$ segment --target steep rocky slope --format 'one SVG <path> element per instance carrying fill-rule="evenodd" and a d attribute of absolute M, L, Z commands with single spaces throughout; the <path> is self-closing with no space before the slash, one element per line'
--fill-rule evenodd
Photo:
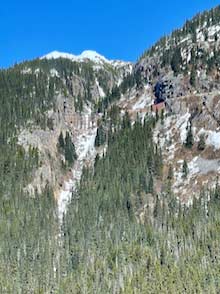
<path fill-rule="evenodd" d="M 158 112 L 158 116 L 163 116 L 158 121 L 153 139 L 161 146 L 164 157 L 164 182 L 168 175 L 169 168 L 173 168 L 173 192 L 185 203 L 191 203 L 193 196 L 198 196 L 201 189 L 213 187 L 220 172 L 220 134 L 219 130 L 220 96 L 219 76 L 220 66 L 219 60 L 220 34 L 220 8 L 218 7 L 210 11 L 197 16 L 193 20 L 186 23 L 183 28 L 175 31 L 169 36 L 163 38 L 149 50 L 145 52 L 135 66 L 134 73 L 139 75 L 139 83 L 125 94 L 118 104 L 124 111 L 128 111 L 134 119 L 138 116 L 151 115 L 157 115 L 153 108 L 161 102 L 166 106 L 163 110 Z M 188 148 L 184 145 L 191 125 L 194 146 Z M 184 159 L 187 163 L 187 177 L 183 177 L 183 167 Z M 163 193 L 163 185 L 157 187 L 158 192 Z M 204 140 L 202 149 L 198 147 L 200 140 Z"/>
<path fill-rule="evenodd" d="M 220 287 L 219 283 L 220 189 L 218 176 L 220 172 L 220 115 L 219 60 L 220 6 L 208 12 L 199 15 L 146 51 L 135 65 L 119 61 L 111 61 L 93 51 L 87 51 L 78 56 L 66 53 L 54 52 L 35 60 L 22 63 L 9 69 L 0 71 L 0 217 L 0 293 L 179 293 L 216 293 Z"/>
<path fill-rule="evenodd" d="M 129 63 L 118 61 L 110 61 L 93 51 L 86 51 L 78 56 L 57 52 L 53 52 L 33 62 L 28 62 L 18 66 L 24 74 L 33 73 L 37 74 L 40 70 L 44 70 L 48 74 L 57 78 L 63 86 L 61 92 L 57 94 L 55 106 L 53 110 L 48 111 L 48 116 L 53 122 L 52 130 L 32 130 L 31 136 L 24 130 L 19 136 L 19 142 L 23 145 L 32 145 L 39 148 L 45 156 L 42 165 L 35 175 L 35 180 L 26 188 L 30 191 L 37 187 L 40 191 L 43 177 L 43 187 L 48 180 L 55 188 L 55 193 L 62 212 L 66 209 L 64 202 L 71 197 L 74 188 L 79 180 L 84 160 L 93 161 L 96 153 L 93 144 L 97 129 L 97 123 L 103 115 L 104 111 L 115 104 L 121 109 L 122 116 L 127 111 L 134 121 L 138 114 L 142 119 L 146 115 L 157 115 L 153 109 L 159 102 L 163 102 L 166 106 L 162 113 L 163 119 L 158 121 L 155 131 L 154 140 L 161 147 L 164 157 L 164 181 L 168 175 L 169 168 L 173 168 L 173 177 L 172 182 L 174 194 L 186 203 L 191 203 L 193 197 L 198 195 L 202 187 L 212 187 L 216 181 L 216 176 L 220 170 L 220 159 L 219 104 L 220 92 L 219 79 L 220 61 L 219 57 L 220 35 L 220 9 L 218 7 L 210 11 L 197 16 L 191 21 L 186 23 L 183 28 L 175 31 L 169 36 L 163 38 L 154 46 L 150 50 L 146 51 L 134 67 Z M 72 170 L 63 176 L 61 170 L 61 159 L 57 151 L 56 144 L 59 134 L 70 130 L 80 159 L 75 164 Z M 191 124 L 194 144 L 191 148 L 186 148 L 185 141 Z M 183 162 L 187 161 L 187 177 L 183 177 Z M 205 148 L 199 151 L 198 144 L 203 136 Z M 158 193 L 163 193 L 163 184 L 156 183 Z M 97 112 L 97 106 L 102 102 L 102 108 Z M 112 93 L 116 93 L 117 98 L 112 99 Z M 48 160 L 47 153 L 53 158 Z"/>
<path fill-rule="evenodd" d="M 62 213 L 66 210 L 66 206 L 78 184 L 82 171 L 84 165 L 93 163 L 96 153 L 94 146 L 98 121 L 100 117 L 96 110 L 98 102 L 102 101 L 106 96 L 111 94 L 132 71 L 133 65 L 122 61 L 110 61 L 97 53 L 92 51 L 86 51 L 78 57 L 70 54 L 53 52 L 37 60 L 32 61 L 17 65 L 16 69 L 24 76 L 34 76 L 37 80 L 39 73 L 43 73 L 47 78 L 51 77 L 55 79 L 55 83 L 60 86 L 53 96 L 53 107 L 46 110 L 44 114 L 48 125 L 44 128 L 31 119 L 23 127 L 23 129 L 18 131 L 18 144 L 23 146 L 27 153 L 30 148 L 35 148 L 39 151 L 40 161 L 40 167 L 34 171 L 33 180 L 25 187 L 25 191 L 32 195 L 36 192 L 41 193 L 48 183 L 53 188 L 55 197 L 58 202 L 58 211 L 60 219 L 62 219 Z M 58 146 L 59 137 L 61 133 L 65 135 L 68 131 L 71 135 L 72 142 L 75 144 L 76 152 L 78 157 L 73 166 L 64 169 L 65 159 L 63 155 L 59 153 Z"/>

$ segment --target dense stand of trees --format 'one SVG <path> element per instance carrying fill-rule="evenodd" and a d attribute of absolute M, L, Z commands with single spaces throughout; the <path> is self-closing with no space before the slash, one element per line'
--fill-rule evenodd
<path fill-rule="evenodd" d="M 67 167 L 69 167 L 73 166 L 74 161 L 77 159 L 77 155 L 76 153 L 75 146 L 73 143 L 70 135 L 69 132 L 66 132 L 66 135 L 64 139 L 62 131 L 59 136 L 58 141 L 57 147 L 59 152 L 64 155 L 65 160 L 65 164 L 63 164 Z"/>
<path fill-rule="evenodd" d="M 105 156 L 101 158 L 97 157 L 94 170 L 85 169 L 78 194 L 74 196 L 64 221 L 64 277 L 61 281 L 60 288 L 60 293 L 110 293 L 207 293 L 215 293 L 219 286 L 218 274 L 219 270 L 219 222 L 220 218 L 219 201 L 220 189 L 217 183 L 215 189 L 202 191 L 199 199 L 193 199 L 193 206 L 188 207 L 180 204 L 172 193 L 171 188 L 173 177 L 172 167 L 170 167 L 167 179 L 163 179 L 162 193 L 157 194 L 156 190 L 161 178 L 162 160 L 160 152 L 152 140 L 152 129 L 155 123 L 154 119 L 148 117 L 143 125 L 137 121 L 133 127 L 128 123 L 122 121 L 117 133 L 109 139 L 109 147 Z"/>
<path fill-rule="evenodd" d="M 27 154 L 23 148 L 11 143 L 6 146 L 0 145 L 0 245 L 0 293 L 47 293 L 46 290 L 55 288 L 56 274 L 53 270 L 57 265 L 57 259 L 58 241 L 56 237 L 58 234 L 56 211 L 56 205 L 52 190 L 48 185 L 41 196 L 35 191 L 34 196 L 24 189 L 33 178 L 33 171 L 40 166 L 39 157 L 39 151 L 35 148 L 30 148 Z"/>
<path fill-rule="evenodd" d="M 181 74 L 188 75 L 190 72 L 189 81 L 191 86 L 196 88 L 197 76 L 196 74 L 197 70 L 205 69 L 208 74 L 214 70 L 218 71 L 220 63 L 219 53 L 217 42 L 219 38 L 219 34 L 217 32 L 212 38 L 212 49 L 206 50 L 204 46 L 198 46 L 197 33 L 198 28 L 202 29 L 204 40 L 208 41 L 208 30 L 210 26 L 219 24 L 220 20 L 220 6 L 217 7 L 197 15 L 191 20 L 189 20 L 184 24 L 183 28 L 173 31 L 170 36 L 165 36 L 161 39 L 141 56 L 140 59 L 154 57 L 154 60 L 161 68 L 171 68 L 175 75 Z M 191 52 L 189 52 L 189 43 L 182 41 L 189 38 L 192 41 Z M 183 58 L 183 52 L 188 52 L 187 55 L 190 56 L 189 60 Z M 213 50 L 213 56 L 210 55 L 210 50 Z M 159 73 L 157 69 L 155 73 Z M 158 61 L 155 57 L 158 56 Z"/>
<path fill-rule="evenodd" d="M 37 149 L 31 148 L 28 153 L 12 142 L 6 147 L 2 147 L 0 159 L 1 166 L 0 173 L 0 208 L 1 221 L 0 228 L 0 288 L 2 293 L 114 293 L 181 293 L 202 292 L 215 293 L 220 286 L 218 278 L 219 268 L 219 253 L 220 189 L 217 183 L 215 189 L 202 191 L 199 199 L 194 199 L 192 207 L 182 206 L 172 193 L 171 186 L 173 179 L 173 171 L 170 165 L 167 179 L 162 178 L 163 163 L 160 148 L 153 143 L 152 133 L 157 120 L 148 116 L 142 124 L 139 120 L 132 126 L 127 113 L 122 119 L 116 106 L 108 111 L 104 125 L 109 127 L 107 153 L 102 157 L 97 156 L 94 169 L 85 169 L 78 192 L 74 194 L 62 227 L 62 238 L 59 237 L 59 228 L 56 212 L 56 206 L 51 189 L 47 187 L 42 196 L 35 193 L 34 197 L 24 192 L 23 187 L 30 182 L 33 171 L 40 163 Z M 60 135 L 59 144 L 64 148 L 66 139 Z M 157 192 L 162 179 L 162 193 Z M 107 124 L 110 118 L 111 123 Z"/>

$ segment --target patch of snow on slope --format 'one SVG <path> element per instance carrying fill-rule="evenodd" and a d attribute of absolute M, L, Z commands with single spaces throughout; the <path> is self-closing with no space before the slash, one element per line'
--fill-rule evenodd
<path fill-rule="evenodd" d="M 70 203 L 72 196 L 73 192 L 76 191 L 77 185 L 79 182 L 82 174 L 83 164 L 84 160 L 93 161 L 94 161 L 96 155 L 96 151 L 94 146 L 97 129 L 96 126 L 95 128 L 86 130 L 81 134 L 77 137 L 75 142 L 76 152 L 78 157 L 76 161 L 72 170 L 72 178 L 64 183 L 64 190 L 61 191 L 58 201 L 58 215 L 61 223 L 62 223 L 63 215 L 66 213 L 69 202 Z"/>
<path fill-rule="evenodd" d="M 23 68 L 25 69 L 21 70 L 21 73 L 24 74 L 28 74 L 32 72 L 33 71 L 29 68 Z"/>
<path fill-rule="evenodd" d="M 78 160 L 81 161 L 89 157 L 93 157 L 96 152 L 94 147 L 96 134 L 96 128 L 91 134 L 83 135 L 85 134 L 80 135 L 77 140 L 78 142 L 76 149 L 78 156 Z"/>
<path fill-rule="evenodd" d="M 190 117 L 190 113 L 187 112 L 186 114 L 182 116 L 177 119 L 177 125 L 176 123 L 177 131 L 179 128 L 180 132 L 180 138 L 182 143 L 184 143 L 186 139 L 187 133 L 187 125 Z"/>
<path fill-rule="evenodd" d="M 55 77 L 59 77 L 58 71 L 55 69 L 51 69 L 50 72 L 51 76 L 53 77 L 57 76 Z"/>
<path fill-rule="evenodd" d="M 188 163 L 189 175 L 192 176 L 195 174 L 197 174 L 201 171 L 200 170 L 197 163 L 198 157 L 195 157 Z"/>
<path fill-rule="evenodd" d="M 208 131 L 208 136 L 206 142 L 207 145 L 211 145 L 212 146 L 216 149 L 220 149 L 220 132 L 210 131 Z"/>
<path fill-rule="evenodd" d="M 208 28 L 208 36 L 211 37 L 215 35 L 216 33 L 220 31 L 220 26 L 218 25 L 214 25 Z"/>
<path fill-rule="evenodd" d="M 132 109 L 135 110 L 143 109 L 147 106 L 151 105 L 151 100 L 152 100 L 150 96 L 147 97 L 146 95 L 142 95 L 137 102 L 133 105 Z"/>
<path fill-rule="evenodd" d="M 99 94 L 101 98 L 102 96 L 102 98 L 106 96 L 102 88 L 103 87 L 100 87 L 99 83 L 96 77 L 96 81 L 95 81 L 98 88 Z"/>
<path fill-rule="evenodd" d="M 62 222 L 62 219 L 65 212 L 66 214 L 66 210 L 67 206 L 71 199 L 73 190 L 74 190 L 74 184 L 73 180 L 69 180 L 69 181 L 64 183 L 64 190 L 62 190 L 59 196 L 58 203 L 58 215 L 61 222 Z"/>

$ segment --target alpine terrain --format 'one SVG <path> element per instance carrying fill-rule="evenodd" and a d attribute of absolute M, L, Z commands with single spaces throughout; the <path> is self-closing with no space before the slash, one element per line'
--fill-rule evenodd
<path fill-rule="evenodd" d="M 0 72 L 0 265 L 0 293 L 48 293 L 57 294 L 80 293 L 112 294 L 148 293 L 218 293 L 220 289 L 219 269 L 220 265 L 220 49 L 220 6 L 196 16 L 170 35 L 162 38 L 151 48 L 145 51 L 136 63 L 108 59 L 94 51 L 85 51 L 79 55 L 55 51 L 34 60 L 22 62 Z"/>

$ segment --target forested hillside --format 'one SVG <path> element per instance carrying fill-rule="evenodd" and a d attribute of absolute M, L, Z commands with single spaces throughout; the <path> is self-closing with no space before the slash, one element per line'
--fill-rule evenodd
<path fill-rule="evenodd" d="M 35 142 L 42 139 L 36 137 L 32 143 L 24 145 L 20 142 L 20 133 L 24 131 L 34 136 L 35 132 L 40 132 L 46 137 L 52 132 L 59 132 L 59 137 L 54 148 L 65 163 L 55 167 L 65 174 L 72 165 L 77 157 L 70 133 L 57 127 L 61 124 L 67 110 L 66 100 L 70 101 L 76 112 L 82 112 L 85 105 L 90 103 L 95 106 L 100 96 L 99 87 L 94 90 L 94 85 L 99 82 L 100 87 L 107 93 L 111 93 L 112 88 L 119 74 L 113 66 L 105 64 L 98 70 L 94 70 L 95 64 L 91 62 L 74 62 L 70 60 L 60 58 L 51 60 L 39 59 L 22 63 L 6 70 L 0 71 L 0 152 L 0 205 L 1 209 L 0 240 L 0 293 L 57 293 L 64 263 L 60 260 L 61 252 L 60 227 L 58 217 L 57 204 L 54 194 L 54 188 L 51 182 L 45 181 L 43 172 L 40 176 L 42 183 L 41 193 L 28 189 L 28 185 L 36 178 L 36 172 L 52 161 L 50 150 L 40 150 Z M 56 161 L 53 166 L 60 162 Z"/>
<path fill-rule="evenodd" d="M 0 72 L 0 273 L 0 293 L 36 294 L 103 293 L 127 294 L 158 293 L 218 293 L 220 288 L 219 276 L 220 256 L 220 189 L 219 180 L 220 168 L 219 93 L 220 7 L 200 14 L 146 51 L 134 66 L 128 63 L 103 59 L 97 63 L 89 58 L 74 60 L 52 54 L 52 58 L 45 57 L 21 63 Z"/>
<path fill-rule="evenodd" d="M 172 171 L 164 184 L 164 191 L 159 198 L 155 192 L 156 184 L 161 179 L 162 160 L 159 149 L 152 143 L 152 132 L 156 121 L 147 117 L 143 125 L 138 120 L 132 128 L 128 120 L 123 121 L 119 131 L 109 138 L 109 147 L 106 155 L 102 158 L 97 158 L 94 170 L 84 170 L 83 176 L 78 194 L 74 195 L 65 219 L 64 228 L 64 244 L 63 252 L 65 256 L 66 275 L 61 284 L 60 293 L 107 293 L 188 293 L 196 292 L 203 293 L 214 293 L 220 287 L 218 279 L 219 257 L 217 245 L 219 241 L 219 188 L 218 184 L 211 192 L 205 189 L 201 193 L 199 200 L 195 200 L 193 206 L 189 208 L 183 205 L 176 199 L 171 190 Z"/>

